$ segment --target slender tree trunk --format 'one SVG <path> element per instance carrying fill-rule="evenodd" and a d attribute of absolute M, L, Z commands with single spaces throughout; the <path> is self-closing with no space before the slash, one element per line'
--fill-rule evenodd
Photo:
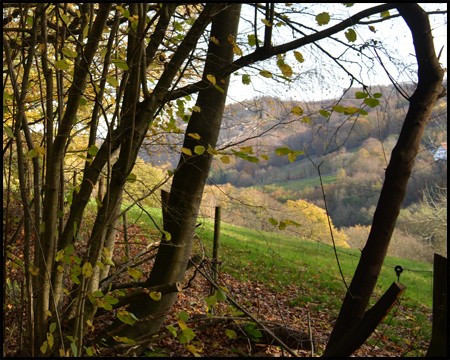
<path fill-rule="evenodd" d="M 418 84 L 416 90 L 410 99 L 410 105 L 397 144 L 393 150 L 390 162 L 386 171 L 385 179 L 374 216 L 371 230 L 366 244 L 362 252 L 361 257 L 330 338 L 324 356 L 349 356 L 348 350 L 344 344 L 340 342 L 344 335 L 358 324 L 362 319 L 377 281 L 389 244 L 402 203 L 405 197 L 407 186 L 417 154 L 419 153 L 422 136 L 433 109 L 442 91 L 441 87 L 444 73 L 435 54 L 432 34 L 427 14 L 416 4 L 398 4 L 397 8 L 412 32 L 418 63 Z"/>
<path fill-rule="evenodd" d="M 213 155 L 206 151 L 203 155 L 196 155 L 193 148 L 199 145 L 214 148 L 219 135 L 229 81 L 229 76 L 223 77 L 223 69 L 233 61 L 233 47 L 228 40 L 229 35 L 236 37 L 240 13 L 240 4 L 228 5 L 226 9 L 213 19 L 211 33 L 219 42 L 220 46 L 210 42 L 203 76 L 214 75 L 223 92 L 212 87 L 207 90 L 200 91 L 196 105 L 200 107 L 201 111 L 193 113 L 187 128 L 183 147 L 191 149 L 193 156 L 182 155 L 174 176 L 168 203 L 167 216 L 164 227 L 171 235 L 171 241 L 162 241 L 151 273 L 145 285 L 152 286 L 167 284 L 171 282 L 182 282 L 194 236 L 198 212 L 204 188 L 212 160 Z M 178 292 L 163 295 L 161 301 L 155 301 L 148 297 L 129 306 L 128 310 L 139 318 L 155 317 L 150 321 L 126 327 L 116 335 L 132 338 L 157 332 L 173 304 L 177 300 Z M 200 135 L 200 139 L 196 140 L 187 134 L 194 133 Z M 145 348 L 141 346 L 132 351 L 137 354 Z M 108 342 L 112 346 L 116 342 L 109 337 Z M 116 321 L 112 328 L 119 326 L 121 321 Z"/>

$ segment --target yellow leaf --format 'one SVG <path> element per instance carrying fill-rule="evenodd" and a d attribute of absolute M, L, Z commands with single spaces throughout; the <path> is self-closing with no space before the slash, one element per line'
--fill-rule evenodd
<path fill-rule="evenodd" d="M 87 278 L 88 278 L 92 275 L 93 271 L 92 265 L 88 262 L 84 264 L 82 268 L 82 274 Z"/>
<path fill-rule="evenodd" d="M 243 55 L 243 53 L 241 49 L 240 50 L 239 46 L 235 45 L 233 47 L 233 51 L 236 55 L 241 56 Z"/>
<path fill-rule="evenodd" d="M 219 45 L 219 41 L 213 36 L 210 38 L 210 42 L 211 41 L 217 45 Z"/>
<path fill-rule="evenodd" d="M 149 295 L 152 299 L 156 301 L 160 301 L 162 297 L 162 294 L 159 292 L 155 291 L 151 291 L 149 294 Z"/>
<path fill-rule="evenodd" d="M 311 124 L 311 120 L 308 116 L 304 116 L 302 120 L 303 123 L 306 123 Z"/>
<path fill-rule="evenodd" d="M 52 315 L 51 311 L 47 310 L 46 313 L 47 316 L 51 317 Z"/>
<path fill-rule="evenodd" d="M 219 159 L 224 163 L 229 164 L 230 162 L 230 160 L 229 156 L 225 156 L 227 155 L 223 156 Z"/>
<path fill-rule="evenodd" d="M 294 55 L 297 61 L 299 61 L 301 63 L 305 61 L 302 54 L 300 52 L 294 51 Z"/>
<path fill-rule="evenodd" d="M 296 107 L 292 108 L 291 112 L 295 115 L 299 116 L 303 114 L 303 109 L 302 109 L 298 106 L 294 106 Z"/>
<path fill-rule="evenodd" d="M 193 111 L 197 112 L 201 112 L 201 108 L 198 106 L 193 106 Z"/>
<path fill-rule="evenodd" d="M 186 148 L 182 147 L 184 148 L 181 148 L 181 151 L 185 154 L 189 156 L 192 156 L 192 151 L 190 149 Z"/>
<path fill-rule="evenodd" d="M 180 320 L 179 319 L 178 323 L 180 327 L 181 330 L 185 330 L 187 327 L 186 323 L 184 321 Z"/>
<path fill-rule="evenodd" d="M 207 74 L 206 77 L 211 83 L 215 85 L 216 83 L 216 79 L 213 75 L 209 74 Z"/>
<path fill-rule="evenodd" d="M 271 78 L 272 76 L 271 72 L 266 70 L 262 70 L 261 72 L 260 70 L 260 75 L 262 75 L 262 76 L 267 78 Z"/>
<path fill-rule="evenodd" d="M 261 19 L 261 20 L 266 26 L 270 27 L 271 26 L 270 22 L 266 19 Z"/>
<path fill-rule="evenodd" d="M 187 135 L 197 140 L 199 140 L 201 138 L 199 134 L 197 133 L 188 133 Z"/>

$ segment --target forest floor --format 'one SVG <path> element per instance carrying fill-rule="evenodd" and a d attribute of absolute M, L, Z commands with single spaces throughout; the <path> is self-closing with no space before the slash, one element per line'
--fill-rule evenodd
<path fill-rule="evenodd" d="M 171 310 L 158 335 L 159 340 L 152 342 L 142 356 L 188 357 L 192 356 L 211 357 L 270 356 L 268 357 L 291 356 L 277 345 L 268 345 L 255 342 L 246 337 L 235 334 L 229 329 L 236 329 L 237 323 L 241 328 L 252 321 L 248 319 L 236 319 L 236 310 L 224 302 L 219 302 L 214 308 L 213 320 L 205 321 L 207 310 L 206 300 L 210 295 L 210 284 L 198 273 L 193 279 L 188 287 L 178 294 L 178 300 Z M 296 285 L 285 286 L 280 293 L 260 282 L 254 281 L 239 281 L 227 274 L 221 272 L 219 281 L 228 291 L 228 295 L 260 321 L 285 327 L 312 337 L 315 344 L 314 354 L 309 350 L 293 349 L 300 357 L 320 356 L 324 350 L 336 317 L 337 309 L 329 309 L 323 304 L 309 303 L 293 306 L 299 294 L 306 290 Z M 378 356 L 399 357 L 407 355 L 423 356 L 428 345 L 418 334 L 420 330 L 412 328 L 404 328 L 393 329 L 398 338 L 394 341 L 391 337 L 385 336 L 385 330 L 390 326 L 390 322 L 385 320 L 358 351 L 351 355 L 357 357 Z M 13 262 L 8 260 L 8 278 L 15 283 L 13 292 L 7 292 L 7 301 L 4 313 L 4 323 L 6 334 L 3 344 L 7 347 L 6 356 L 26 356 L 27 350 L 20 351 L 20 342 L 24 340 L 27 321 L 20 288 L 23 278 L 20 266 L 11 266 Z M 86 343 L 93 339 L 107 327 L 117 316 L 117 308 L 95 319 L 93 329 L 85 336 Z M 166 327 L 171 325 L 179 331 L 180 314 L 184 311 L 183 317 L 189 316 L 184 323 L 192 329 L 195 336 L 187 343 L 180 342 L 180 337 L 174 338 Z M 408 318 L 413 310 L 401 305 L 396 305 L 388 317 Z M 117 264 L 124 251 L 119 245 L 115 252 L 114 260 Z M 20 257 L 22 246 L 19 241 L 13 251 L 13 257 Z M 187 286 L 194 273 L 194 269 L 189 269 L 183 286 Z M 141 270 L 150 270 L 152 262 L 148 262 Z M 125 273 L 126 278 L 117 280 L 130 280 L 129 274 Z M 113 353 L 108 356 L 119 355 Z"/>
<path fill-rule="evenodd" d="M 268 288 L 260 283 L 238 281 L 223 273 L 222 277 L 234 299 L 259 320 L 263 320 L 282 324 L 291 329 L 296 330 L 311 336 L 315 343 L 315 349 L 314 356 L 319 356 L 323 353 L 334 323 L 335 319 L 331 317 L 326 309 L 319 311 L 311 311 L 306 307 L 289 306 L 291 300 L 296 298 L 299 291 L 298 286 L 289 286 L 281 293 Z M 267 356 L 271 357 L 290 356 L 286 351 L 275 345 L 262 345 L 241 337 L 230 339 L 226 334 L 226 329 L 232 324 L 224 322 L 198 330 L 193 326 L 196 336 L 191 342 L 198 350 L 198 354 L 203 357 L 242 356 Z M 189 288 L 180 293 L 177 301 L 164 325 L 175 325 L 178 320 L 176 314 L 184 310 L 195 318 L 195 314 L 204 315 L 206 311 L 206 303 L 201 300 L 209 295 L 209 283 L 198 275 Z M 410 350 L 412 346 L 427 349 L 428 343 L 412 343 L 408 340 L 403 348 L 394 344 L 383 336 L 382 330 L 376 330 L 371 337 L 373 345 L 364 345 L 351 356 L 358 357 L 401 357 Z M 176 338 L 170 336 L 152 345 L 153 350 L 167 356 L 193 356 L 192 352 Z M 300 357 L 308 357 L 312 355 L 311 351 L 295 349 Z M 227 309 L 224 305 L 214 314 L 226 313 Z M 308 312 L 310 324 L 308 326 Z M 410 337 L 406 333 L 404 337 Z"/>

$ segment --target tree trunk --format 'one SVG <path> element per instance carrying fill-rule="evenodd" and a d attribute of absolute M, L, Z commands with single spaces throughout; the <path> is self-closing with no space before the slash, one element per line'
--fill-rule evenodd
<path fill-rule="evenodd" d="M 169 198 L 165 230 L 171 234 L 171 241 L 162 241 L 151 273 L 145 286 L 153 286 L 167 284 L 171 282 L 182 282 L 194 236 L 198 212 L 203 192 L 213 155 L 205 151 L 204 155 L 196 155 L 193 148 L 198 145 L 214 148 L 219 135 L 229 81 L 229 77 L 222 77 L 223 68 L 231 63 L 233 59 L 233 46 L 227 41 L 230 34 L 236 37 L 240 11 L 240 4 L 227 5 L 220 15 L 213 18 L 211 33 L 219 42 L 219 46 L 210 41 L 204 72 L 204 78 L 208 74 L 214 75 L 223 92 L 212 87 L 199 93 L 196 105 L 201 108 L 201 112 L 194 112 L 189 122 L 187 129 L 183 147 L 191 150 L 193 156 L 182 154 L 178 167 L 175 172 Z M 163 295 L 161 301 L 155 301 L 148 297 L 141 301 L 131 304 L 127 310 L 139 318 L 163 313 L 167 314 L 177 298 L 178 292 Z M 157 332 L 166 316 L 160 316 L 149 322 L 136 325 L 132 327 L 127 326 L 116 335 L 135 338 L 141 335 Z M 200 139 L 196 140 L 187 134 L 200 134 Z M 115 340 L 109 338 L 107 342 L 111 345 L 115 345 Z M 141 353 L 144 347 L 133 350 L 136 354 Z M 121 324 L 117 319 L 113 327 Z"/>
<path fill-rule="evenodd" d="M 393 150 L 390 162 L 386 171 L 385 179 L 374 216 L 371 230 L 366 244 L 362 252 L 361 257 L 330 338 L 324 356 L 348 356 L 352 354 L 341 350 L 346 348 L 341 343 L 338 351 L 333 350 L 335 344 L 343 339 L 344 335 L 349 332 L 359 324 L 363 317 L 379 275 L 384 260 L 400 209 L 406 193 L 407 186 L 416 157 L 420 150 L 420 144 L 424 130 L 432 112 L 433 108 L 439 97 L 444 73 L 435 54 L 432 34 L 427 14 L 416 4 L 398 4 L 397 8 L 412 32 L 418 64 L 418 84 L 416 90 L 410 99 L 410 105 L 397 144 Z"/>

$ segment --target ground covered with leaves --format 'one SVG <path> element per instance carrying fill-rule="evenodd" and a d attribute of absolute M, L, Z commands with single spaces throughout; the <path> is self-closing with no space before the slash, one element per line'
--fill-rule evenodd
<path fill-rule="evenodd" d="M 203 357 L 240 356 L 290 356 L 287 351 L 275 344 L 263 344 L 254 323 L 226 301 L 219 301 L 216 305 L 211 299 L 209 282 L 193 267 L 187 273 L 183 286 L 187 287 L 178 295 L 178 299 L 160 331 L 142 356 L 175 356 L 180 357 L 199 356 Z M 239 281 L 227 274 L 220 273 L 219 282 L 230 296 L 248 312 L 268 326 L 284 327 L 297 334 L 303 333 L 309 341 L 297 343 L 293 350 L 300 356 L 319 356 L 323 353 L 338 311 L 323 304 L 298 302 L 299 295 L 308 290 L 296 285 L 285 286 L 282 291 L 276 291 L 265 284 L 254 281 Z M 8 356 L 20 356 L 28 353 L 20 343 L 24 340 L 27 321 L 22 287 L 23 277 L 20 259 L 24 251 L 18 238 L 7 262 L 9 283 L 4 311 L 7 352 Z M 383 356 L 396 357 L 408 355 L 424 355 L 428 345 L 419 334 L 419 327 L 404 327 L 395 331 L 398 336 L 396 341 L 385 335 L 387 329 L 393 330 L 388 320 L 393 317 L 410 319 L 414 310 L 399 304 L 366 342 L 353 356 Z M 98 336 L 117 316 L 117 309 L 106 313 L 94 320 L 94 326 L 86 336 L 86 343 Z M 147 244 L 147 240 L 141 236 L 138 227 L 131 227 L 130 232 L 131 238 L 136 240 L 128 244 L 128 254 L 132 257 L 139 252 L 140 248 Z M 114 254 L 114 262 L 118 265 L 124 261 L 125 245 L 119 238 Z M 138 268 L 147 275 L 152 265 L 152 259 Z M 127 272 L 116 278 L 117 283 L 133 280 Z M 315 351 L 307 350 L 311 337 L 315 345 Z M 179 335 L 183 329 L 192 329 L 184 331 L 185 337 Z M 209 267 L 205 266 L 202 271 L 207 271 Z M 109 356 L 120 355 L 112 352 Z M 213 314 L 208 314 L 213 307 Z"/>

